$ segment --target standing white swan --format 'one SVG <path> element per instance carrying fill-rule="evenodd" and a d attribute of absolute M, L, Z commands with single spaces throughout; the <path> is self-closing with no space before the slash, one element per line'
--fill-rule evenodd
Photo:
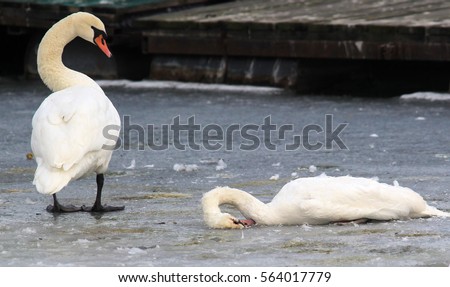
<path fill-rule="evenodd" d="M 363 220 L 379 220 L 384 221 L 389 220 L 438 216 L 449 217 L 450 213 L 440 211 L 428 205 L 421 196 L 409 188 L 389 185 L 370 179 L 346 176 L 337 177 L 319 176 L 318 177 L 300 178 L 287 183 L 269 203 L 265 204 L 246 192 L 237 189 L 226 187 L 218 187 L 206 193 L 202 199 L 202 207 L 206 224 L 212 228 L 243 228 L 257 223 L 264 225 L 296 225 L 307 224 L 316 225 L 337 222 Z M 235 206 L 244 216 L 246 220 L 240 220 L 227 213 L 222 213 L 219 206 L 223 204 L 229 204 Z"/>
<path fill-rule="evenodd" d="M 45 99 L 35 113 L 32 122 L 31 146 L 37 163 L 37 167 L 33 183 L 38 191 L 43 194 L 53 195 L 54 204 L 47 207 L 48 211 L 55 212 L 93 211 L 99 212 L 123 210 L 124 207 L 103 206 L 100 201 L 104 179 L 103 173 L 107 170 L 116 140 L 112 140 L 112 134 L 117 140 L 120 128 L 120 118 L 116 109 L 95 81 L 84 74 L 67 68 L 62 62 L 62 55 L 64 47 L 77 36 L 97 46 L 110 58 L 111 54 L 105 42 L 106 34 L 104 24 L 94 15 L 83 12 L 78 12 L 70 15 L 53 25 L 44 36 L 39 46 L 37 58 L 38 72 L 44 83 L 54 92 Z M 97 173 L 97 194 L 95 204 L 91 207 L 62 206 L 57 200 L 56 194 L 70 182 L 93 172 Z M 108 139 L 104 134 L 105 127 L 110 127 Z"/>

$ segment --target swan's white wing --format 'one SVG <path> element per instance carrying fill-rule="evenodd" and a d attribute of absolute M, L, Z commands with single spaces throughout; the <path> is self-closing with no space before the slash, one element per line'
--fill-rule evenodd
<path fill-rule="evenodd" d="M 120 119 L 117 112 L 109 100 L 100 89 L 89 87 L 72 87 L 67 89 L 53 93 L 45 99 L 35 114 L 32 121 L 33 129 L 31 141 L 32 149 L 38 161 L 40 161 L 50 167 L 67 170 L 77 163 L 89 152 L 101 150 L 104 144 L 111 145 L 112 141 L 104 136 L 104 128 L 109 125 L 115 125 L 120 128 Z"/>
<path fill-rule="evenodd" d="M 350 177 L 321 177 L 297 179 L 285 185 L 269 205 L 279 209 L 278 213 L 283 215 L 284 220 L 302 221 L 312 224 L 318 224 L 336 221 L 352 220 L 362 218 L 367 218 L 381 220 L 388 220 L 415 216 L 426 209 L 426 203 L 420 195 L 408 188 L 380 183 L 370 179 Z"/>

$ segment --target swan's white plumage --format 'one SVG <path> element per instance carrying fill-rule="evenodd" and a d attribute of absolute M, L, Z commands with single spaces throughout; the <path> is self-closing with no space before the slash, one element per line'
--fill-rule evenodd
<path fill-rule="evenodd" d="M 120 127 L 120 119 L 118 113 L 104 93 L 98 89 L 85 86 L 79 86 L 66 89 L 52 94 L 46 98 L 34 115 L 32 123 L 33 129 L 31 145 L 38 164 L 35 176 L 34 182 L 39 192 L 46 194 L 52 194 L 58 191 L 70 181 L 92 172 L 103 173 L 108 166 L 112 153 L 110 149 L 104 149 L 103 146 L 114 147 L 115 141 L 105 137 L 105 133 L 118 137 L 118 128 L 105 131 L 104 128 L 113 125 Z"/>
<path fill-rule="evenodd" d="M 84 35 L 83 38 L 94 37 L 91 27 L 95 25 L 104 30 L 103 23 L 96 17 L 88 13 L 80 12 L 71 15 L 54 25 L 43 38 L 38 51 L 38 62 L 39 72 L 43 80 L 54 92 L 45 99 L 33 116 L 32 127 L 31 146 L 38 165 L 35 174 L 33 183 L 39 192 L 45 194 L 53 194 L 59 191 L 71 181 L 93 172 L 102 173 L 106 171 L 112 154 L 112 149 L 118 137 L 120 126 L 120 118 L 116 109 L 98 85 L 91 79 L 85 75 L 67 68 L 61 63 L 61 56 L 64 46 L 75 37 Z M 113 129 L 104 130 L 109 127 Z"/>
<path fill-rule="evenodd" d="M 333 222 L 358 220 L 359 219 L 389 220 L 437 216 L 450 216 L 450 214 L 429 206 L 419 194 L 408 188 L 399 186 L 393 186 L 370 179 L 347 176 L 338 177 L 318 176 L 320 177 L 300 178 L 287 183 L 269 203 L 265 204 L 243 191 L 226 187 L 218 187 L 205 194 L 202 200 L 205 221 L 208 226 L 215 228 L 239 228 L 243 225 L 229 223 L 235 221 L 225 217 L 218 207 L 222 204 L 231 204 L 237 207 L 246 218 L 253 219 L 257 223 L 267 225 L 281 224 L 285 225 L 308 224 L 325 224 Z"/>

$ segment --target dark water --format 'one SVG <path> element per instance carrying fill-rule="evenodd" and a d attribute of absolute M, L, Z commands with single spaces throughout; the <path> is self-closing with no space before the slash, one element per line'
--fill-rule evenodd
<path fill-rule="evenodd" d="M 31 183 L 35 166 L 35 162 L 25 159 L 30 149 L 31 117 L 48 92 L 41 84 L 24 81 L 0 80 L 0 235 L 0 266 L 450 266 L 450 219 L 437 218 L 343 226 L 258 226 L 244 230 L 211 230 L 203 224 L 200 202 L 203 193 L 218 185 L 228 185 L 248 191 L 264 201 L 269 201 L 282 185 L 294 177 L 315 176 L 321 174 L 378 177 L 381 182 L 398 182 L 417 191 L 433 206 L 449 212 L 450 102 L 435 103 L 389 99 L 372 99 L 341 97 L 298 96 L 286 91 L 245 89 L 240 92 L 226 87 L 183 86 L 162 87 L 154 83 L 146 87 L 107 87 L 103 88 L 123 117 L 128 116 L 128 131 L 122 132 L 122 146 L 114 154 L 105 181 L 104 202 L 111 204 L 126 204 L 126 211 L 94 216 L 86 213 L 53 215 L 46 212 L 45 208 L 51 201 L 51 197 L 38 194 Z M 202 129 L 223 130 L 224 140 L 209 141 L 196 131 L 190 142 L 187 132 L 180 133 L 180 139 L 169 137 L 167 150 L 157 150 L 156 146 L 161 144 L 161 131 L 179 118 L 180 124 L 187 124 L 191 116 Z M 92 204 L 95 196 L 95 178 L 92 176 L 72 183 L 57 195 L 63 203 Z M 341 124 L 348 124 L 338 136 L 347 149 L 341 149 L 335 141 L 326 149 L 327 114 L 332 116 L 331 132 Z M 291 151 L 284 150 L 293 144 L 293 135 L 302 135 L 305 127 L 310 130 L 308 141 Z M 269 114 L 271 123 L 277 126 L 269 141 L 261 127 Z M 247 126 L 248 133 L 231 132 L 233 138 L 226 142 L 227 129 L 234 125 Z M 194 171 L 174 171 L 174 164 L 197 165 Z M 225 169 L 216 168 L 219 158 L 227 164 Z M 282 125 L 288 129 L 284 139 L 279 136 Z M 149 127 L 154 127 L 155 137 L 149 138 Z M 144 132 L 140 134 L 136 125 L 143 126 Z M 237 211 L 226 208 L 231 213 L 239 215 Z M 211 151 L 211 145 L 220 149 Z"/>

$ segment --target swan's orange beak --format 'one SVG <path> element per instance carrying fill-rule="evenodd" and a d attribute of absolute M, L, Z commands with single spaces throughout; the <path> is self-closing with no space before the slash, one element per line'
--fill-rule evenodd
<path fill-rule="evenodd" d="M 241 224 L 245 227 L 249 227 L 256 224 L 256 222 L 252 219 L 241 219 L 243 220 L 239 220 L 239 224 Z"/>
<path fill-rule="evenodd" d="M 96 44 L 109 59 L 112 55 L 112 53 L 110 52 L 105 40 L 102 34 L 101 34 L 94 39 L 94 40 Z"/>

